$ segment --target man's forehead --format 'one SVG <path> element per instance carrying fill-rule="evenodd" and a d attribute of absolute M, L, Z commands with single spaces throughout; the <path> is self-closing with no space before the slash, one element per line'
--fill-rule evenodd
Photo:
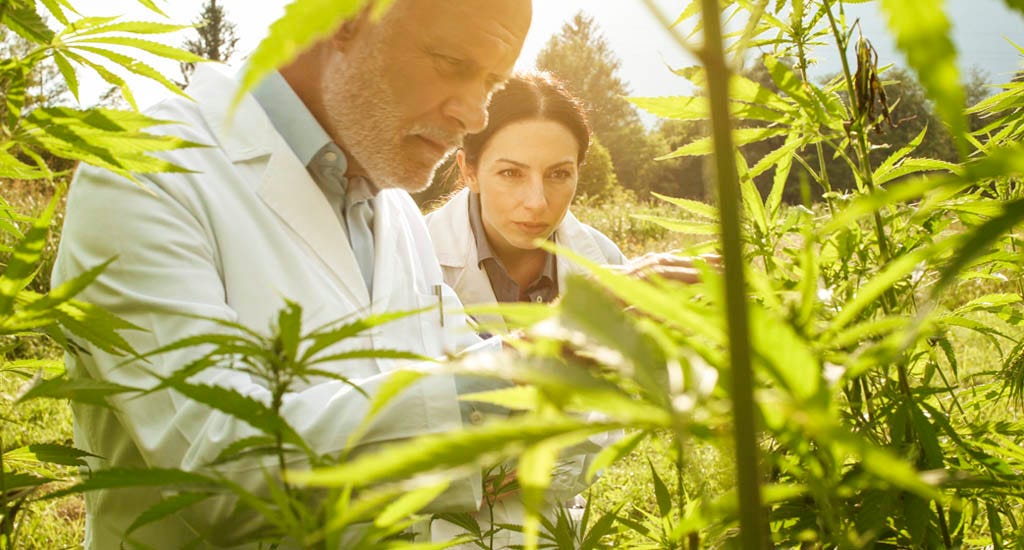
<path fill-rule="evenodd" d="M 395 7 L 403 17 L 411 17 L 413 24 L 430 35 L 444 34 L 456 41 L 491 40 L 511 48 L 518 52 L 528 31 L 532 12 L 531 0 L 397 0 Z"/>

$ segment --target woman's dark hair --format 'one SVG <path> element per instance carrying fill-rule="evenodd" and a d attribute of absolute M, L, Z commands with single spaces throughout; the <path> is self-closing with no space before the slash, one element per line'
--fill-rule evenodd
<path fill-rule="evenodd" d="M 482 151 L 492 136 L 506 126 L 519 121 L 537 119 L 554 121 L 564 126 L 575 138 L 579 147 L 577 162 L 583 164 L 589 145 L 591 131 L 581 101 L 572 95 L 563 84 L 548 73 L 532 73 L 514 75 L 502 89 L 492 95 L 488 108 L 488 123 L 486 128 L 479 133 L 469 135 L 464 138 L 463 149 L 468 165 L 477 166 Z"/>

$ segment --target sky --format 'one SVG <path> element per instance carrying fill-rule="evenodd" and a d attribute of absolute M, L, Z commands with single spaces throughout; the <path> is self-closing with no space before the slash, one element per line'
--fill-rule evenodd
<path fill-rule="evenodd" d="M 621 63 L 620 73 L 634 96 L 655 96 L 687 94 L 691 90 L 686 81 L 671 73 L 670 68 L 696 64 L 696 60 L 676 43 L 667 31 L 639 0 L 534 0 L 533 21 L 517 65 L 517 69 L 530 70 L 539 51 L 572 15 L 581 10 L 593 17 Z M 946 10 L 953 24 L 953 37 L 958 49 L 961 70 L 976 66 L 986 71 L 993 82 L 1005 82 L 1021 64 L 1022 56 L 1006 39 L 1024 47 L 1024 15 L 1008 9 L 1002 0 L 946 0 Z M 269 25 L 283 13 L 287 0 L 221 0 L 230 20 L 236 23 L 240 37 L 238 50 L 230 65 L 238 66 L 245 54 L 254 49 L 266 33 Z M 864 33 L 875 45 L 882 63 L 904 64 L 903 56 L 892 45 L 876 3 L 848 5 L 847 19 L 859 18 Z M 87 0 L 75 4 L 84 15 L 108 15 L 125 14 L 125 20 L 163 20 L 160 16 L 140 6 L 136 0 Z M 203 0 L 155 0 L 174 23 L 190 23 L 199 13 Z M 131 83 L 141 106 L 152 104 L 167 94 L 158 86 L 132 79 Z M 834 51 L 823 51 L 818 54 L 821 61 L 812 71 L 820 75 L 837 72 L 840 68 Z M 88 105 L 94 101 L 106 86 L 96 78 L 82 80 L 82 103 Z M 656 0 L 664 13 L 673 19 L 688 4 L 687 0 Z M 153 63 L 173 78 L 181 77 L 175 65 Z M 188 35 L 169 37 L 169 43 L 180 44 Z"/>

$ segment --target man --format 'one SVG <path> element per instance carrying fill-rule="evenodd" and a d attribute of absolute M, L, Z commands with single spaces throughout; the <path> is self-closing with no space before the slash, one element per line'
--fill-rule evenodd
<path fill-rule="evenodd" d="M 407 193 L 427 186 L 436 163 L 467 134 L 484 128 L 488 96 L 510 73 L 530 23 L 529 0 L 398 0 L 380 21 L 361 15 L 269 77 L 229 115 L 236 82 L 200 67 L 188 92 L 196 101 L 168 100 L 152 109 L 152 117 L 183 122 L 167 131 L 213 147 L 169 152 L 167 159 L 196 173 L 140 176 L 143 188 L 94 167 L 82 166 L 71 188 L 63 237 L 53 277 L 56 285 L 115 256 L 117 260 L 81 295 L 147 330 L 125 334 L 137 351 L 148 351 L 189 335 L 224 331 L 220 325 L 197 317 L 226 319 L 266 332 L 287 298 L 302 305 L 304 326 L 318 326 L 343 317 L 434 306 L 443 287 L 446 312 L 460 309 L 452 291 L 444 286 L 422 218 Z M 76 444 L 104 458 L 96 467 L 160 467 L 202 469 L 232 442 L 257 433 L 249 425 L 167 390 L 136 399 L 112 398 L 113 410 L 76 405 Z M 331 381 L 313 384 L 285 397 L 283 415 L 320 454 L 339 451 L 366 412 L 367 400 L 343 383 Z M 455 382 L 451 376 L 430 376 L 406 391 L 381 415 L 361 442 L 376 443 L 458 428 L 462 423 Z M 181 548 L 198 536 L 226 546 L 259 527 L 250 517 L 235 517 L 229 499 L 215 499 L 135 532 L 133 539 L 155 548 Z M 447 314 L 444 323 L 436 311 L 402 320 L 343 343 L 344 348 L 408 349 L 432 357 L 473 339 L 457 331 L 461 319 Z M 131 521 L 161 498 L 160 490 L 137 489 L 88 494 L 86 549 L 118 548 Z M 70 375 L 146 387 L 156 382 L 138 366 L 114 367 L 122 360 L 89 348 L 89 354 L 69 359 Z M 360 359 L 329 366 L 372 393 L 395 363 Z M 268 390 L 238 371 L 211 369 L 198 375 L 198 382 L 223 385 L 269 403 Z M 455 484 L 439 507 L 474 510 L 481 499 L 478 477 Z M 259 463 L 242 461 L 218 471 L 257 491 L 264 479 Z M 166 377 L 198 354 L 197 350 L 184 350 L 154 357 L 146 367 Z"/>

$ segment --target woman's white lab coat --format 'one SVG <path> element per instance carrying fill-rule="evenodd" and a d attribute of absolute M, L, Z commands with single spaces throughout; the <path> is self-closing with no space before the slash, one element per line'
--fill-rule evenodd
<path fill-rule="evenodd" d="M 486 271 L 479 266 L 476 243 L 469 220 L 469 189 L 462 189 L 445 204 L 425 217 L 446 283 L 454 289 L 461 302 L 466 305 L 495 303 L 496 299 Z M 562 457 L 557 463 L 548 495 L 549 501 L 558 502 L 569 499 L 588 488 L 585 477 L 595 454 L 622 435 L 618 432 L 595 436 L 573 449 L 581 453 Z M 554 242 L 591 261 L 600 264 L 622 264 L 627 260 L 617 246 L 597 230 L 579 221 L 568 211 L 554 235 Z M 521 524 L 525 511 L 519 499 L 513 496 L 498 502 L 494 509 L 494 523 L 499 524 Z M 556 257 L 556 267 L 559 291 L 564 289 L 567 276 L 574 273 L 585 273 L 584 268 L 562 257 Z M 434 521 L 432 532 L 436 542 L 461 534 L 461 529 L 445 522 Z M 520 534 L 506 529 L 495 537 L 495 548 L 507 548 L 523 543 Z M 487 327 L 505 328 L 500 316 L 481 316 L 478 320 Z M 487 530 L 488 511 L 485 509 L 476 514 L 477 522 Z M 460 550 L 476 547 L 467 544 L 455 547 Z"/>
<path fill-rule="evenodd" d="M 456 293 L 463 304 L 467 305 L 496 303 L 496 299 L 485 269 L 479 266 L 477 249 L 469 218 L 469 189 L 463 189 L 456 194 L 444 205 L 426 216 L 426 220 L 435 251 L 442 269 L 444 280 Z M 579 221 L 571 212 L 567 212 L 554 235 L 554 242 L 595 263 L 619 265 L 625 263 L 626 258 L 614 243 L 597 230 Z M 585 273 L 585 269 L 560 255 L 556 260 L 556 269 L 559 290 L 564 289 L 566 278 L 571 274 Z M 504 324 L 498 316 L 484 316 L 479 319 L 485 325 L 503 328 Z"/>

